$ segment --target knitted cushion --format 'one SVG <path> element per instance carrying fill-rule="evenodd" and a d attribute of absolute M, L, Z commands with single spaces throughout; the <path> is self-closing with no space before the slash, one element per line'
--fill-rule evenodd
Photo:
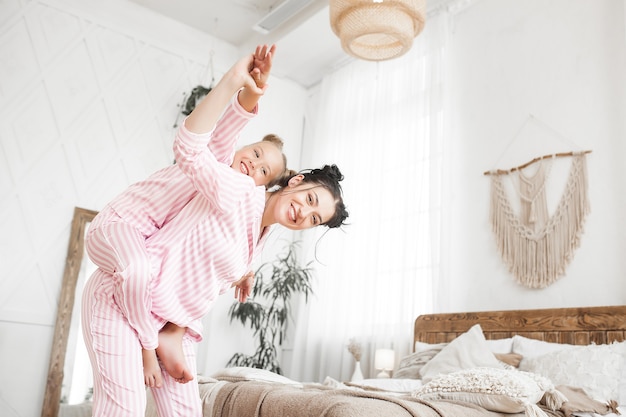
<path fill-rule="evenodd" d="M 521 371 L 493 368 L 473 368 L 442 375 L 432 380 L 411 394 L 415 397 L 424 400 L 451 400 L 469 402 L 480 406 L 491 411 L 510 413 L 526 412 L 528 416 L 535 416 L 548 417 L 537 405 L 545 393 L 550 398 L 547 402 L 551 409 L 559 409 L 565 399 L 555 390 L 554 386 L 548 379 L 535 374 Z"/>

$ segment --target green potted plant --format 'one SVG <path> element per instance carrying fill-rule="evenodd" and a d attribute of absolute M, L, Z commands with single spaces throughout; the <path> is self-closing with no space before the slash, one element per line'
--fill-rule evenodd
<path fill-rule="evenodd" d="M 246 355 L 242 353 L 237 353 L 232 356 L 226 366 L 244 366 L 268 370 L 282 375 L 282 371 L 278 359 L 278 350 L 285 338 L 289 320 L 293 319 L 291 315 L 291 305 L 292 297 L 297 294 L 304 294 L 306 303 L 312 291 L 311 283 L 312 279 L 312 273 L 311 262 L 304 266 L 299 265 L 296 250 L 299 242 L 293 242 L 288 245 L 285 255 L 278 255 L 276 260 L 261 265 L 255 272 L 255 281 L 251 297 L 244 303 L 234 302 L 228 313 L 231 321 L 236 320 L 252 329 L 255 340 L 256 350 L 253 355 Z"/>

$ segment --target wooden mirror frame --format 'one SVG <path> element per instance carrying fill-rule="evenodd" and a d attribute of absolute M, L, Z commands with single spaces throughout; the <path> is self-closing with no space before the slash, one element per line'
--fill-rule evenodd
<path fill-rule="evenodd" d="M 68 248 L 55 326 L 48 373 L 41 417 L 57 417 L 60 406 L 61 392 L 64 374 L 64 367 L 71 320 L 74 304 L 76 287 L 84 251 L 84 239 L 87 225 L 99 212 L 82 208 L 75 207 Z"/>

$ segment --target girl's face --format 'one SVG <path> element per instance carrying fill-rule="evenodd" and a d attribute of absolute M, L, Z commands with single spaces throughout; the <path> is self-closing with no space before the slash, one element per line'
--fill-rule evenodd
<path fill-rule="evenodd" d="M 328 221 L 335 214 L 335 202 L 331 193 L 325 188 L 316 184 L 306 183 L 301 183 L 301 176 L 296 176 L 291 179 L 288 186 L 276 192 L 275 201 L 272 208 L 272 214 L 275 222 L 280 224 L 289 229 L 294 230 L 301 230 L 306 229 L 320 225 Z"/>
<path fill-rule="evenodd" d="M 279 177 L 285 168 L 282 152 L 273 144 L 269 142 L 258 142 L 243 147 L 236 152 L 231 167 L 237 171 L 252 177 L 256 185 L 266 186 L 270 182 Z"/>

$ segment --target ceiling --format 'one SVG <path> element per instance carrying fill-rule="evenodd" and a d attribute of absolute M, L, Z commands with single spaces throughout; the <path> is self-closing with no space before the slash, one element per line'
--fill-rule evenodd
<path fill-rule="evenodd" d="M 306 88 L 312 87 L 320 81 L 323 76 L 353 59 L 342 50 L 339 40 L 330 27 L 328 5 L 328 0 L 141 0 L 131 0 L 136 3 L 221 39 L 243 50 L 253 50 L 259 44 L 270 44 L 275 43 L 278 47 L 272 73 L 282 78 L 290 79 Z M 282 23 L 268 33 L 260 33 L 252 28 L 270 13 L 274 16 L 296 2 L 303 4 L 302 8 Z M 432 10 L 434 6 L 449 0 L 428 0 L 428 10 Z"/>

